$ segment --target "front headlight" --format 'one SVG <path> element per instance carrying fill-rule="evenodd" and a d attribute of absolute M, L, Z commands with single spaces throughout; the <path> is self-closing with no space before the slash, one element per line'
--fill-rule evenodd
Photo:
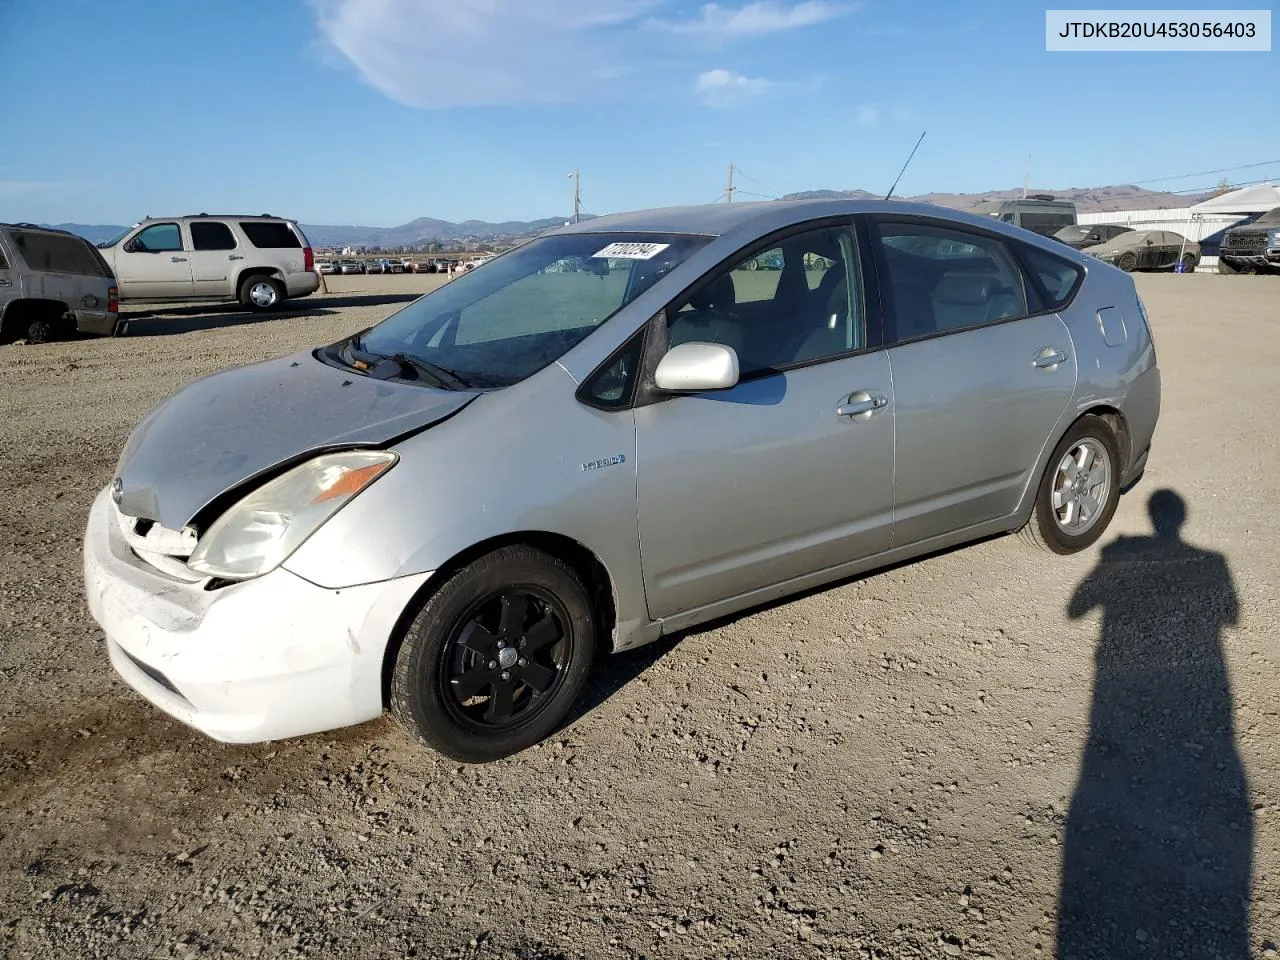
<path fill-rule="evenodd" d="M 292 469 L 254 491 L 224 512 L 199 540 L 187 563 L 189 568 L 201 574 L 232 580 L 241 580 L 261 576 L 283 563 L 304 541 L 343 506 L 394 464 L 398 456 L 392 452 L 356 450 L 318 456 Z"/>

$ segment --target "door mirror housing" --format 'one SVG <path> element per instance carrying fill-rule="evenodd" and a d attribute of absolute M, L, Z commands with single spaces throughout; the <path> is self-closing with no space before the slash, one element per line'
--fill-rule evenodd
<path fill-rule="evenodd" d="M 729 389 L 737 385 L 739 377 L 739 364 L 736 351 L 722 344 L 706 342 L 686 342 L 670 348 L 658 364 L 654 374 L 654 382 L 658 388 L 665 391 L 681 393 Z"/>

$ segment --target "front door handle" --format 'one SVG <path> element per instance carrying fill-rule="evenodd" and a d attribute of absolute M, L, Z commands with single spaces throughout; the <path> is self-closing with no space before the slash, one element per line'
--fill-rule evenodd
<path fill-rule="evenodd" d="M 233 255 L 228 255 L 228 260 L 233 261 L 239 260 L 243 260 L 245 258 L 240 255 Z"/>
<path fill-rule="evenodd" d="M 182 262 L 186 262 L 187 258 L 175 256 L 171 256 L 170 262 L 175 263 Z"/>
<path fill-rule="evenodd" d="M 1053 349 L 1051 352 L 1038 354 L 1032 362 L 1035 367 L 1043 369 L 1054 368 L 1067 360 L 1066 354 L 1059 350 Z"/>
<path fill-rule="evenodd" d="M 837 416 L 844 417 L 861 417 L 865 418 L 888 405 L 888 398 L 884 396 L 872 396 L 866 391 L 860 391 L 853 394 L 836 409 Z"/>
<path fill-rule="evenodd" d="M 11 281 L 7 279 L 0 279 L 0 286 L 8 287 L 12 285 Z"/>

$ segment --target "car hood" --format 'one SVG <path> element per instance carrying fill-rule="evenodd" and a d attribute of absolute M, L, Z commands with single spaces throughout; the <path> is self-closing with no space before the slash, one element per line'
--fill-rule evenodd
<path fill-rule="evenodd" d="M 226 492 L 306 456 L 329 449 L 381 445 L 446 419 L 480 395 L 476 392 L 450 391 L 375 379 L 331 367 L 306 352 L 224 371 L 195 381 L 154 408 L 135 428 L 122 453 L 113 482 L 115 501 L 126 515 L 151 519 L 172 530 L 182 529 L 204 508 Z"/>

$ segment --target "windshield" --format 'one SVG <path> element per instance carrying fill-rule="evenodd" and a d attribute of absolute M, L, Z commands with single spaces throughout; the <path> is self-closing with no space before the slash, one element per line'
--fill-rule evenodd
<path fill-rule="evenodd" d="M 123 230 L 109 240 L 97 244 L 98 249 L 104 249 L 112 247 L 118 243 L 138 225 L 134 225 Z"/>
<path fill-rule="evenodd" d="M 1280 226 L 1280 206 L 1265 213 L 1254 222 L 1258 225 L 1276 226 Z"/>
<path fill-rule="evenodd" d="M 1057 231 L 1055 235 L 1057 238 L 1068 241 L 1085 239 L 1090 233 L 1092 228 L 1087 225 L 1078 225 L 1065 227 Z"/>
<path fill-rule="evenodd" d="M 590 233 L 547 236 L 533 240 L 450 281 L 365 332 L 356 345 L 361 353 L 390 357 L 400 356 L 442 369 L 472 387 L 502 387 L 517 383 L 561 357 L 619 310 L 711 240 L 705 236 L 627 233 Z"/>

